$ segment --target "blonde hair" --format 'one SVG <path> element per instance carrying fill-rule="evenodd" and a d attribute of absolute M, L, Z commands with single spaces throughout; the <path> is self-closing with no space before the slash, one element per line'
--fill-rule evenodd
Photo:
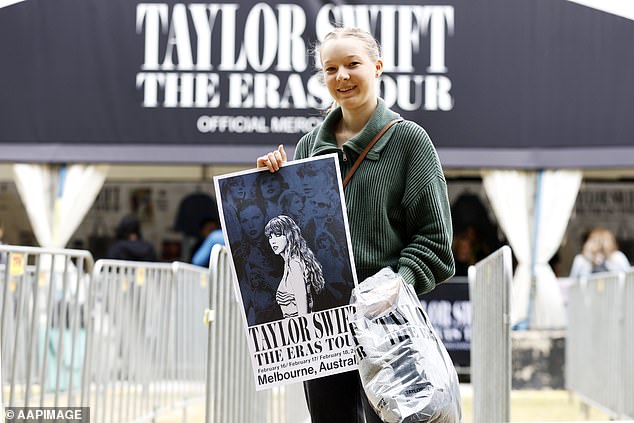
<path fill-rule="evenodd" d="M 317 44 L 314 50 L 315 65 L 323 84 L 323 69 L 321 59 L 321 53 L 323 46 L 327 41 L 344 38 L 353 38 L 362 43 L 368 56 L 372 61 L 377 62 L 382 56 L 380 43 L 367 31 L 357 27 L 335 27 L 333 30 L 326 34 L 321 43 Z M 334 100 L 327 110 L 328 112 L 337 107 L 338 105 Z"/>
<path fill-rule="evenodd" d="M 611 231 L 605 228 L 595 228 L 590 233 L 583 247 L 582 254 L 595 265 L 599 264 L 604 260 L 611 256 L 614 252 L 618 250 L 618 245 L 615 237 Z"/>
<path fill-rule="evenodd" d="M 355 38 L 363 44 L 368 55 L 372 60 L 377 61 L 381 58 L 381 47 L 379 43 L 369 32 L 357 27 L 336 27 L 326 35 L 316 50 L 316 53 L 319 54 L 324 44 L 330 40 L 344 38 Z M 315 59 L 318 66 L 321 61 L 319 55 L 316 55 Z"/>

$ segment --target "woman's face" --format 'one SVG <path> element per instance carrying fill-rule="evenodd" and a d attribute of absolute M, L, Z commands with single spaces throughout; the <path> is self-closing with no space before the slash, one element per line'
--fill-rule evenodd
<path fill-rule="evenodd" d="M 377 79 L 381 72 L 383 65 L 381 59 L 375 62 L 370 56 L 364 45 L 353 37 L 344 37 L 329 40 L 322 44 L 320 55 L 326 85 L 332 97 L 342 108 L 351 110 L 376 106 L 377 96 Z"/>
<path fill-rule="evenodd" d="M 262 197 L 267 200 L 274 200 L 280 195 L 282 188 L 280 181 L 276 179 L 270 178 L 265 179 L 260 186 L 260 189 Z"/>
<path fill-rule="evenodd" d="M 304 205 L 302 199 L 299 195 L 291 195 L 288 202 L 288 211 L 291 215 L 296 216 L 300 215 Z"/>
<path fill-rule="evenodd" d="M 277 235 L 273 233 L 269 236 L 269 243 L 273 251 L 276 255 L 280 255 L 286 248 L 288 243 L 286 236 L 282 235 Z"/>
<path fill-rule="evenodd" d="M 308 200 L 308 204 L 312 212 L 313 216 L 317 217 L 322 218 L 326 217 L 332 213 L 332 201 L 328 195 L 319 194 Z"/>
<path fill-rule="evenodd" d="M 307 198 L 311 198 L 315 196 L 318 192 L 320 186 L 323 186 L 323 176 L 315 171 L 311 171 L 309 172 L 305 172 L 302 177 L 302 184 L 304 192 Z"/>
<path fill-rule="evenodd" d="M 235 180 L 237 181 L 232 181 L 228 182 L 229 184 L 229 189 L 228 191 L 229 195 L 235 199 L 244 199 L 246 193 L 243 182 L 242 180 Z"/>
<path fill-rule="evenodd" d="M 240 222 L 243 230 L 252 241 L 262 237 L 265 223 L 265 217 L 261 210 L 257 206 L 251 205 L 248 206 L 240 212 Z"/>

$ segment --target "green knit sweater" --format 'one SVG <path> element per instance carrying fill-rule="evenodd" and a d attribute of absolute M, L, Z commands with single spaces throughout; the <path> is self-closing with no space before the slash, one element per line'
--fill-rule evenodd
<path fill-rule="evenodd" d="M 429 137 L 423 128 L 411 121 L 402 121 L 391 128 L 377 141 L 351 179 L 344 192 L 351 235 L 352 246 L 358 278 L 360 282 L 387 266 L 393 267 L 420 294 L 432 290 L 436 285 L 454 275 L 455 267 L 451 249 L 452 227 L 445 180 L 437 154 Z M 337 108 L 328 114 L 323 123 L 301 138 L 296 148 L 295 159 L 306 158 L 335 152 L 339 154 L 342 177 L 346 175 L 358 156 L 373 137 L 390 121 L 399 116 L 388 108 L 380 98 L 376 110 L 361 132 L 349 140 L 339 150 L 335 137 L 335 128 L 342 115 L 341 109 Z"/>

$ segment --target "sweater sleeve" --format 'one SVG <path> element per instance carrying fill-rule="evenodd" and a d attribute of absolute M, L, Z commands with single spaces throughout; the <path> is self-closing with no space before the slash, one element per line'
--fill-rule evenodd
<path fill-rule="evenodd" d="M 425 188 L 416 202 L 407 209 L 406 215 L 409 232 L 413 234 L 409 243 L 401 252 L 398 271 L 405 281 L 413 285 L 418 295 L 432 290 L 438 284 L 453 276 L 455 269 L 455 264 L 451 248 L 452 238 L 452 231 L 449 202 L 447 197 L 446 186 L 443 179 L 437 178 Z"/>
<path fill-rule="evenodd" d="M 418 294 L 430 291 L 438 284 L 453 276 L 455 272 L 455 264 L 452 251 L 453 231 L 446 183 L 439 160 L 432 143 L 425 131 L 421 127 L 414 126 L 409 134 L 411 138 L 420 140 L 411 154 L 412 159 L 406 177 L 408 181 L 405 196 L 405 221 L 409 242 L 401 251 L 398 272 L 406 282 L 412 284 Z"/>

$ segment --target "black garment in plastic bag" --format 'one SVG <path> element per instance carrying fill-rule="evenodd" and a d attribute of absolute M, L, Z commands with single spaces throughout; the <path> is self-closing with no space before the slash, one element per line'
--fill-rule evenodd
<path fill-rule="evenodd" d="M 368 399 L 378 415 L 386 423 L 458 423 L 462 421 L 458 378 L 451 359 L 421 305 L 412 288 L 390 269 L 386 268 L 363 282 L 352 292 L 351 302 L 355 307 L 355 312 L 351 317 L 350 326 L 355 340 L 361 380 Z"/>

